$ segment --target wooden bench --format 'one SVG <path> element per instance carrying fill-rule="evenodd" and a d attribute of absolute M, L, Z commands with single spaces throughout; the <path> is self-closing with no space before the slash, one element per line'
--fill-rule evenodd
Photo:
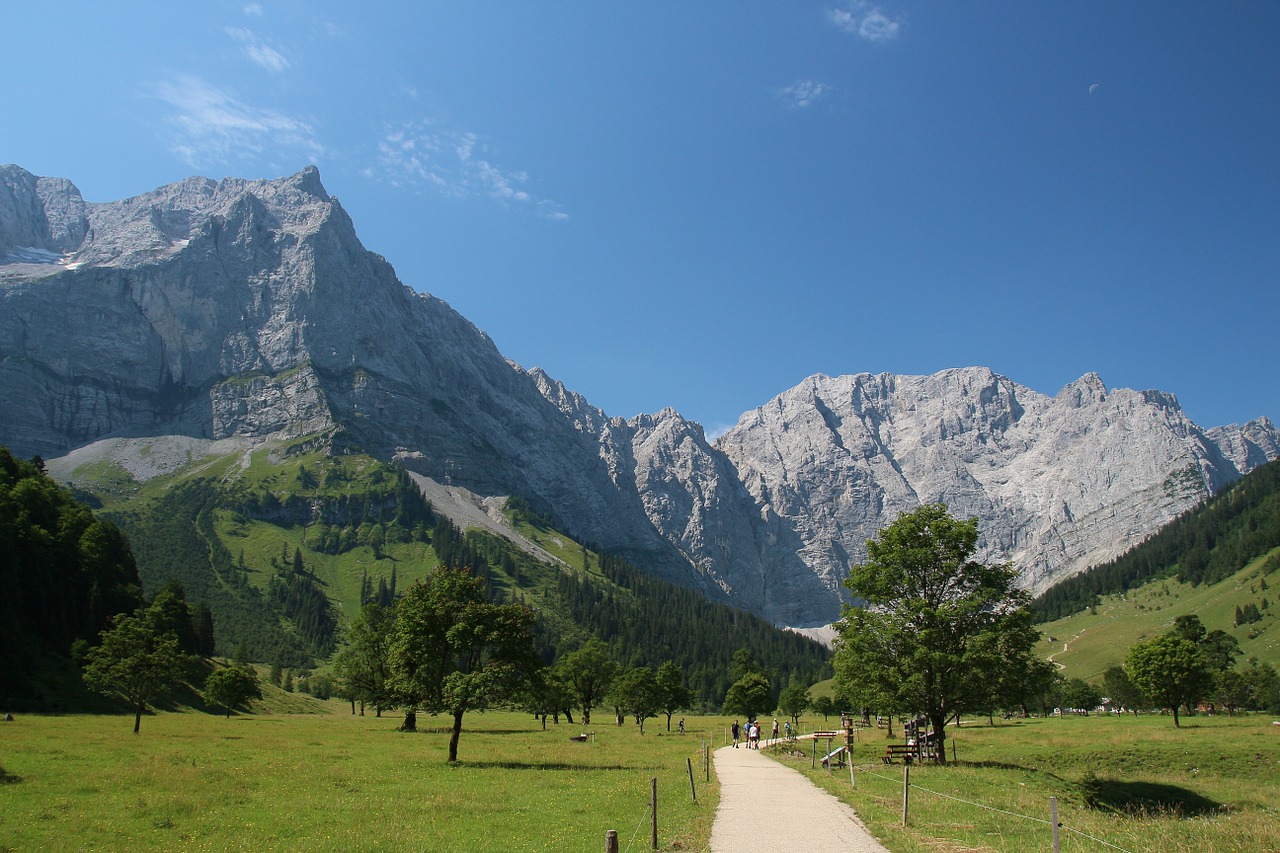
<path fill-rule="evenodd" d="M 899 758 L 905 763 L 910 763 L 914 761 L 918 758 L 918 749 L 916 745 L 898 744 L 888 744 L 882 759 L 883 763 L 888 764 L 894 763 L 895 759 Z"/>

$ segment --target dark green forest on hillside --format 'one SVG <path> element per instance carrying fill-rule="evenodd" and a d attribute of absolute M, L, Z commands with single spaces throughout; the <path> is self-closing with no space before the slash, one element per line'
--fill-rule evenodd
<path fill-rule="evenodd" d="M 1112 561 L 1087 570 L 1053 586 L 1031 603 L 1037 622 L 1047 622 L 1087 610 L 1098 603 L 1102 596 L 1122 592 L 1156 579 L 1171 577 L 1192 585 L 1213 584 L 1234 574 L 1253 560 L 1280 545 L 1280 460 L 1261 466 L 1194 509 L 1186 512 L 1141 544 Z"/>
<path fill-rule="evenodd" d="M 725 604 L 708 601 L 697 591 L 662 580 L 615 556 L 600 555 L 569 540 L 575 566 L 538 560 L 503 538 L 480 530 L 463 531 L 434 510 L 404 470 L 367 459 L 309 459 L 253 468 L 251 474 L 190 477 L 127 492 L 94 515 L 30 464 L 6 458 L 6 535 L 6 554 L 32 536 L 13 532 L 19 519 L 44 518 L 46 503 L 62 501 L 68 519 L 46 518 L 43 528 L 62 531 L 117 557 L 112 569 L 95 582 L 82 557 L 67 559 L 69 543 L 32 552 L 21 561 L 4 560 L 1 577 L 7 626 L 19 611 L 36 612 L 55 597 L 69 610 L 46 624 L 12 627 L 8 633 L 65 656 L 74 640 L 92 643 L 110 615 L 132 609 L 162 589 L 179 588 L 194 612 L 209 614 L 215 653 L 302 671 L 318 666 L 343 645 L 347 618 L 335 582 L 359 602 L 392 603 L 409 585 L 406 577 L 418 577 L 440 564 L 482 577 L 494 603 L 520 602 L 536 610 L 535 647 L 548 665 L 593 638 L 603 640 L 621 665 L 655 667 L 672 660 L 681 668 L 698 706 L 716 707 L 727 689 L 734 651 L 747 648 L 779 688 L 793 677 L 809 683 L 829 676 L 828 652 L 816 643 Z M 532 516 L 523 500 L 514 499 L 512 513 L 547 527 L 549 520 Z M 106 576 L 124 580 L 112 587 Z M 59 567 L 81 566 L 78 574 Z"/>
<path fill-rule="evenodd" d="M 98 517 L 47 476 L 38 458 L 28 463 L 14 459 L 6 449 L 0 448 L 0 673 L 0 697 L 13 696 L 50 654 L 67 656 L 77 644 L 91 643 L 113 615 L 136 608 L 142 601 L 136 565 L 125 537 L 116 526 Z"/>
<path fill-rule="evenodd" d="M 707 599 L 693 590 L 678 586 L 641 571 L 620 558 L 603 556 L 600 565 L 606 577 L 627 594 L 620 594 L 578 576 L 561 574 L 556 591 L 572 619 L 609 643 L 617 659 L 627 665 L 655 667 L 673 659 L 684 670 L 686 685 L 705 706 L 717 706 L 730 686 L 733 654 L 739 648 L 749 648 L 764 671 L 770 675 L 775 695 L 793 677 L 807 685 L 831 676 L 828 650 L 796 633 L 779 630 L 759 617 Z"/>

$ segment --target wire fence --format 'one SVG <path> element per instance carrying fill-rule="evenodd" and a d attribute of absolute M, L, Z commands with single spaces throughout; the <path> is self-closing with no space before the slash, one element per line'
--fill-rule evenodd
<path fill-rule="evenodd" d="M 681 789 L 678 785 L 670 796 L 690 796 L 694 803 L 698 803 L 697 790 L 694 770 L 695 766 L 701 771 L 704 784 L 710 781 L 711 752 L 715 748 L 711 732 L 701 736 L 699 747 L 686 754 L 683 769 L 688 772 L 689 790 L 686 794 L 676 794 Z M 641 830 L 648 824 L 656 835 L 660 828 L 654 814 L 658 807 L 658 789 L 656 778 L 651 779 L 650 798 L 625 846 L 619 853 L 630 853 L 634 849 L 638 851 L 652 848 L 651 838 L 641 838 Z M 710 853 L 709 845 L 696 850 L 691 849 L 689 853 Z"/>
<path fill-rule="evenodd" d="M 907 788 L 981 809 L 1032 822 L 1052 826 L 1053 821 L 1019 813 L 922 787 L 908 782 Z M 1091 840 L 1108 848 L 1126 853 L 1134 852 L 1060 822 L 1056 825 L 1061 830 Z M 896 784 L 902 780 L 866 769 L 880 766 L 872 764 L 853 768 L 861 775 L 882 779 Z"/>
<path fill-rule="evenodd" d="M 948 800 L 1015 819 L 1052 827 L 1052 820 L 1021 813 L 924 787 L 908 781 L 906 788 L 912 791 Z M 657 787 L 655 781 L 649 803 L 645 806 L 626 844 L 621 853 L 651 849 L 650 838 L 640 835 L 646 825 L 653 827 L 655 820 L 654 812 L 657 806 Z M 701 746 L 686 755 L 686 767 L 689 774 L 690 792 L 696 803 L 697 795 L 693 769 L 696 763 L 704 772 L 704 782 L 710 779 L 710 753 L 716 747 L 708 738 Z M 1093 842 L 1106 848 L 1124 853 L 1135 852 L 1086 832 L 1058 822 L 1057 829 Z M 867 776 L 895 784 L 902 783 L 904 778 L 889 776 L 875 770 L 881 765 L 876 764 L 852 765 L 850 770 L 860 777 Z M 795 745 L 796 738 L 763 739 L 760 746 Z M 709 847 L 704 847 L 692 853 L 709 853 Z"/>

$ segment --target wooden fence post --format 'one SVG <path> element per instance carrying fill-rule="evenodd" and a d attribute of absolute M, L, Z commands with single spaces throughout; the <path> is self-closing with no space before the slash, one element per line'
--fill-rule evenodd
<path fill-rule="evenodd" d="M 903 797 L 902 802 L 902 815 L 901 822 L 904 827 L 907 825 L 908 815 L 910 763 L 904 763 Z"/>
<path fill-rule="evenodd" d="M 658 800 L 657 796 L 658 784 L 657 777 L 651 777 L 651 814 L 652 818 L 651 829 L 651 849 L 655 850 L 659 850 L 658 837 Z"/>
<path fill-rule="evenodd" d="M 687 757 L 687 761 L 688 773 L 690 782 L 692 802 L 695 804 L 697 803 L 696 794 L 696 790 L 691 757 Z"/>
<path fill-rule="evenodd" d="M 1060 849 L 1059 832 L 1058 805 L 1056 797 L 1050 797 L 1050 808 L 1052 831 L 1052 845 L 1053 853 L 1059 853 Z"/>
<path fill-rule="evenodd" d="M 605 849 L 606 853 L 619 853 L 619 845 L 617 831 L 615 830 L 608 830 L 606 833 L 606 845 Z"/>

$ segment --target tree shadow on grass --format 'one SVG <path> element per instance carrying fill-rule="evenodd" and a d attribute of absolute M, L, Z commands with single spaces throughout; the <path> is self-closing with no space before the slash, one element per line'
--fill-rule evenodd
<path fill-rule="evenodd" d="M 1103 779 L 1087 773 L 1079 785 L 1085 804 L 1094 809 L 1132 815 L 1160 815 L 1186 818 L 1219 814 L 1228 811 L 1228 807 L 1183 787 L 1160 783 Z"/>
<path fill-rule="evenodd" d="M 642 769 L 639 765 L 625 765 L 621 764 L 597 765 L 560 762 L 527 762 L 505 761 L 459 761 L 454 763 L 456 767 L 495 770 L 577 771 L 634 771 Z"/>
<path fill-rule="evenodd" d="M 1024 765 L 1016 764 L 1005 762 L 985 760 L 977 761 L 963 760 L 955 762 L 955 766 L 960 766 L 993 769 L 1011 771 L 1032 772 L 1036 772 L 1037 768 Z"/>

